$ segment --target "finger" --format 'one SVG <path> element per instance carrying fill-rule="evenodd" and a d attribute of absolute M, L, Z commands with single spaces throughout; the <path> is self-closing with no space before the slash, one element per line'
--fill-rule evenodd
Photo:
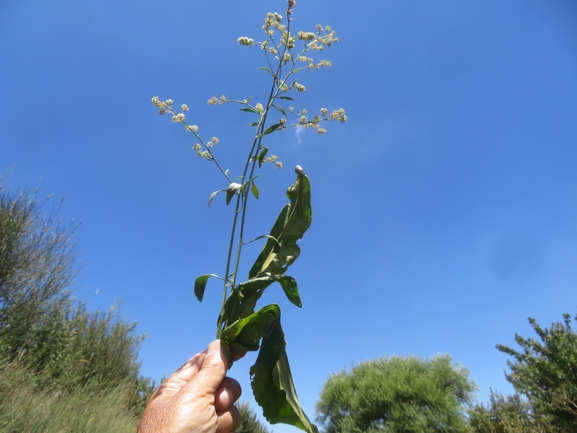
<path fill-rule="evenodd" d="M 217 426 L 216 433 L 231 433 L 240 426 L 240 415 L 238 409 L 233 405 L 229 410 L 223 413 L 218 415 L 217 422 Z"/>
<path fill-rule="evenodd" d="M 206 350 L 199 353 L 191 358 L 167 379 L 160 386 L 151 397 L 151 400 L 161 396 L 169 396 L 174 395 L 183 388 L 186 384 L 200 369 L 204 361 L 206 354 Z"/>
<path fill-rule="evenodd" d="M 245 356 L 247 352 L 245 351 L 241 352 L 233 352 L 232 355 L 233 361 L 236 361 L 240 359 Z"/>
<path fill-rule="evenodd" d="M 225 377 L 228 366 L 226 358 L 221 349 L 221 344 L 220 340 L 216 340 L 209 344 L 200 369 L 188 382 L 184 388 L 196 388 L 203 391 L 208 394 L 214 394 Z"/>
<path fill-rule="evenodd" d="M 204 351 L 197 354 L 191 358 L 184 364 L 174 373 L 170 377 L 171 379 L 175 377 L 186 381 L 190 380 L 199 371 L 203 364 L 207 353 L 208 349 Z"/>
<path fill-rule="evenodd" d="M 238 400 L 241 394 L 241 387 L 239 383 L 235 380 L 226 376 L 215 393 L 215 408 L 218 413 L 224 412 L 230 409 L 234 403 Z"/>

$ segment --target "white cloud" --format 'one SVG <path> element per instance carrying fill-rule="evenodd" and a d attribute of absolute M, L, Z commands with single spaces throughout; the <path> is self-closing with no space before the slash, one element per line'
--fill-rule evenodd
<path fill-rule="evenodd" d="M 298 143 L 298 144 L 302 144 L 302 140 L 301 136 L 302 134 L 305 130 L 304 126 L 300 125 L 297 125 L 295 129 L 295 137 Z"/>

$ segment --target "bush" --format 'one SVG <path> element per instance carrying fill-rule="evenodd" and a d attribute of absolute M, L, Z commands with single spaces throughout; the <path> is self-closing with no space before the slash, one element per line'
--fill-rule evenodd
<path fill-rule="evenodd" d="M 236 404 L 237 409 L 239 410 L 241 422 L 240 426 L 236 429 L 236 433 L 271 433 L 269 429 L 264 426 L 258 419 L 258 418 L 254 412 L 250 407 L 249 402 L 242 402 Z"/>
<path fill-rule="evenodd" d="M 529 318 L 530 323 L 541 341 L 530 338 L 524 338 L 516 334 L 515 338 L 522 350 L 518 351 L 503 345 L 496 346 L 499 350 L 512 356 L 513 360 L 508 362 L 511 372 L 506 376 L 519 394 L 526 397 L 539 419 L 549 426 L 550 431 L 569 432 L 577 432 L 577 335 L 573 330 L 571 324 L 572 320 L 570 315 L 566 313 L 563 317 L 563 323 L 553 323 L 549 329 L 540 327 L 533 318 Z"/>
<path fill-rule="evenodd" d="M 136 323 L 128 324 L 116 318 L 116 308 L 104 312 L 89 312 L 86 304 L 71 297 L 70 287 L 76 274 L 74 266 L 74 243 L 71 238 L 76 227 L 66 227 L 57 216 L 57 212 L 44 216 L 34 194 L 26 190 L 14 196 L 0 183 L 0 430 L 14 432 L 53 431 L 122 431 L 124 423 L 134 430 L 134 419 L 139 417 L 154 387 L 150 379 L 140 376 L 137 358 L 139 344 L 145 338 L 135 333 Z M 108 425 L 106 419 L 115 419 L 117 413 L 121 420 L 128 414 L 131 422 Z M 96 429 L 96 424 L 104 426 L 101 430 Z"/>
<path fill-rule="evenodd" d="M 487 406 L 480 404 L 473 406 L 469 411 L 470 423 L 476 433 L 543 433 L 547 431 L 539 423 L 530 404 L 522 399 L 518 394 L 511 396 L 505 397 L 499 393 L 491 391 L 490 400 Z"/>
<path fill-rule="evenodd" d="M 469 432 L 470 428 L 463 412 L 464 405 L 470 402 L 474 386 L 469 380 L 467 371 L 463 367 L 454 366 L 449 356 L 440 356 L 427 359 L 412 357 L 401 357 L 381 358 L 358 364 L 349 372 L 343 371 L 330 377 L 324 384 L 317 407 L 317 419 L 324 427 L 326 433 L 361 433 L 376 432 L 401 433 L 453 432 Z"/>
<path fill-rule="evenodd" d="M 130 411 L 127 407 L 127 403 L 130 399 L 131 391 L 124 385 L 104 390 L 98 390 L 88 387 L 78 388 L 65 392 L 56 384 L 39 388 L 34 385 L 39 373 L 32 373 L 26 366 L 16 362 L 8 363 L 4 361 L 0 366 L 0 431 L 14 433 L 43 433 L 50 432 L 91 433 L 133 433 L 138 426 L 139 415 Z"/>
<path fill-rule="evenodd" d="M 30 332 L 53 311 L 55 304 L 61 304 L 69 295 L 68 288 L 74 279 L 76 272 L 73 266 L 74 256 L 74 243 L 70 240 L 75 227 L 65 227 L 55 213 L 43 218 L 35 195 L 26 190 L 13 196 L 4 185 L 0 185 L 0 349 L 12 359 L 23 356 L 31 348 Z"/>

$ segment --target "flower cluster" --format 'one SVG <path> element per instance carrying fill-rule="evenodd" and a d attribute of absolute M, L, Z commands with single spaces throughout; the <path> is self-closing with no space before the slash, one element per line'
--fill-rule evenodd
<path fill-rule="evenodd" d="M 338 39 L 336 36 L 336 32 L 329 26 L 324 27 L 317 23 L 317 36 L 310 46 L 311 49 L 321 51 L 323 50 L 324 46 L 330 47 L 333 43 L 337 43 Z"/>
<path fill-rule="evenodd" d="M 170 112 L 175 113 L 174 109 L 172 108 L 173 100 L 169 99 L 165 101 L 161 101 L 156 95 L 152 99 L 152 103 L 153 103 L 155 107 L 159 109 L 159 114 L 163 115 L 167 112 Z"/>
<path fill-rule="evenodd" d="M 265 19 L 265 23 L 262 28 L 264 30 L 268 37 L 272 37 L 274 34 L 274 28 L 281 32 L 281 34 L 285 33 L 286 27 L 282 21 L 282 16 L 277 13 L 270 13 L 270 11 Z"/>
<path fill-rule="evenodd" d="M 306 115 L 308 110 L 303 109 L 299 112 L 296 112 L 293 107 L 289 107 L 288 112 L 297 116 L 298 118 L 298 122 L 287 126 L 285 117 L 280 119 L 281 129 L 300 126 L 306 129 L 311 128 L 315 130 L 318 134 L 322 134 L 326 133 L 326 130 L 320 126 L 321 122 L 328 121 L 339 121 L 344 124 L 347 120 L 347 117 L 344 109 L 333 110 L 330 114 L 326 108 L 320 108 L 320 114 L 309 119 Z"/>
<path fill-rule="evenodd" d="M 333 64 L 329 61 L 324 59 L 319 61 L 318 63 L 314 63 L 314 59 L 313 58 L 302 55 L 298 57 L 300 61 L 308 63 L 307 68 L 310 69 L 314 69 L 318 70 L 322 67 L 329 67 L 329 69 L 332 65 Z"/>
<path fill-rule="evenodd" d="M 212 153 L 208 150 L 202 150 L 202 148 L 201 144 L 197 143 L 192 147 L 194 151 L 196 151 L 197 156 L 203 158 L 207 160 L 213 160 L 213 158 Z"/>
<path fill-rule="evenodd" d="M 345 110 L 341 108 L 342 109 L 335 110 L 330 114 L 329 119 L 330 120 L 337 120 L 341 122 L 341 123 L 345 123 L 347 121 L 347 117 L 345 113 Z"/>
<path fill-rule="evenodd" d="M 186 121 L 186 117 L 184 113 L 190 109 L 186 104 L 181 104 L 181 111 L 179 114 L 173 107 L 174 102 L 171 98 L 165 101 L 160 100 L 156 95 L 152 99 L 153 105 L 158 108 L 161 115 L 167 113 L 172 113 L 172 123 L 182 123 L 187 131 L 192 133 L 202 144 L 198 143 L 193 146 L 193 150 L 197 153 L 197 156 L 213 161 L 214 157 L 210 149 L 219 142 L 218 137 L 212 137 L 209 141 L 205 143 L 198 134 L 199 127 L 195 125 L 189 125 Z M 223 94 L 219 100 L 215 96 L 209 100 L 209 104 L 223 103 L 227 100 Z"/>
<path fill-rule="evenodd" d="M 218 98 L 214 96 L 210 98 L 207 102 L 210 105 L 223 104 L 223 103 L 228 101 L 224 94 L 219 98 Z"/>
<path fill-rule="evenodd" d="M 275 155 L 271 155 L 271 156 L 266 158 L 265 161 L 268 162 L 273 162 L 278 169 L 281 169 L 283 165 L 282 162 L 278 161 L 278 157 Z"/>
<path fill-rule="evenodd" d="M 237 41 L 242 45 L 246 46 L 250 46 L 255 44 L 255 43 L 254 39 L 246 37 L 239 37 Z"/>
<path fill-rule="evenodd" d="M 260 45 L 266 55 L 269 68 L 263 68 L 273 75 L 276 89 L 266 104 L 257 103 L 253 106 L 249 103 L 250 98 L 242 100 L 230 100 L 223 95 L 219 97 L 213 96 L 207 102 L 212 105 L 234 102 L 244 106 L 241 110 L 259 115 L 260 119 L 250 125 L 257 128 L 257 139 L 271 132 L 264 132 L 270 107 L 280 111 L 283 115 L 273 127 L 272 131 L 295 127 L 313 128 L 318 134 L 323 134 L 327 131 L 320 124 L 325 121 L 339 121 L 343 123 L 348 120 L 344 109 L 330 111 L 321 107 L 320 114 L 309 119 L 306 108 L 297 113 L 293 107 L 286 108 L 277 104 L 282 100 L 292 100 L 285 94 L 292 90 L 301 93 L 307 90 L 305 85 L 289 78 L 301 68 L 296 65 L 300 62 L 305 63 L 307 69 L 317 70 L 323 67 L 331 67 L 331 62 L 325 59 L 316 61 L 307 54 L 311 51 L 320 51 L 339 41 L 331 27 L 317 24 L 315 32 L 299 31 L 295 34 L 291 33 L 292 11 L 296 4 L 295 0 L 287 0 L 287 7 L 285 16 L 275 12 L 269 12 L 266 16 L 262 28 L 266 35 L 265 42 L 257 42 L 249 37 L 241 37 L 236 41 L 243 46 Z M 172 113 L 172 122 L 180 123 L 200 141 L 192 147 L 198 156 L 216 162 L 211 150 L 218 141 L 216 137 L 204 142 L 198 134 L 199 126 L 187 124 L 185 113 L 188 109 L 188 105 L 182 104 L 180 113 L 174 109 L 172 100 L 161 101 L 157 96 L 151 100 L 161 114 Z M 283 167 L 275 155 L 265 158 L 261 158 L 260 162 L 273 162 L 278 168 Z M 299 54 L 293 51 L 299 40 L 302 44 Z M 292 116 L 296 117 L 292 123 L 287 120 Z M 273 56 L 279 66 L 273 66 Z M 261 149 L 259 143 L 257 150 Z M 282 69 L 283 75 L 279 75 Z"/>

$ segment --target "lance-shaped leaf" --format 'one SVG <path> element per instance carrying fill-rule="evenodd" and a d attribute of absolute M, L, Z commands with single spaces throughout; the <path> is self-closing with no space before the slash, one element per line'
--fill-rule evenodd
<path fill-rule="evenodd" d="M 251 191 L 254 197 L 257 199 L 259 198 L 259 191 L 256 185 L 253 180 L 251 187 Z"/>
<path fill-rule="evenodd" d="M 229 346 L 231 351 L 255 351 L 259 349 L 261 338 L 270 334 L 274 322 L 280 319 L 280 309 L 277 304 L 272 304 L 261 309 L 244 318 L 237 320 L 221 332 L 220 338 Z"/>
<path fill-rule="evenodd" d="M 264 162 L 266 155 L 268 152 L 268 147 L 264 146 L 260 152 L 258 157 L 259 167 L 260 168 Z"/>
<path fill-rule="evenodd" d="M 256 138 L 260 138 L 273 132 L 284 124 L 280 123 L 277 123 L 270 126 L 262 133 L 256 136 Z"/>
<path fill-rule="evenodd" d="M 229 185 L 229 186 L 226 191 L 226 204 L 228 205 L 236 193 L 237 194 L 240 190 L 242 186 L 243 185 L 234 182 Z"/>
<path fill-rule="evenodd" d="M 311 224 L 312 217 L 310 181 L 304 173 L 299 173 L 295 182 L 286 192 L 291 202 L 285 206 L 277 218 L 270 232 L 270 236 L 278 240 L 279 247 L 275 249 L 275 244 L 269 240 L 264 246 L 249 273 L 249 279 L 265 272 L 282 276 L 286 270 L 298 257 L 301 251 L 297 244 Z"/>
<path fill-rule="evenodd" d="M 208 203 L 207 208 L 210 207 L 211 203 L 214 198 L 219 192 L 223 192 L 227 190 L 223 189 L 220 189 L 222 190 L 218 190 L 214 192 L 213 192 L 209 198 L 209 199 Z"/>
<path fill-rule="evenodd" d="M 272 424 L 281 423 L 292 425 L 310 433 L 318 433 L 316 426 L 310 422 L 301 406 L 296 393 L 286 353 L 286 343 L 280 321 L 280 309 L 278 309 L 278 319 L 271 324 L 270 334 L 263 337 L 261 348 L 255 364 L 250 369 L 252 390 L 256 400 L 263 410 L 264 417 Z"/>
<path fill-rule="evenodd" d="M 301 304 L 300 296 L 297 283 L 295 279 L 289 276 L 281 276 L 278 280 L 282 287 L 289 301 L 295 305 L 300 308 L 302 307 L 302 302 Z"/>
<path fill-rule="evenodd" d="M 200 303 L 201 302 L 202 302 L 206 285 L 209 278 L 212 277 L 219 278 L 220 280 L 220 277 L 214 274 L 206 274 L 200 276 L 195 280 L 194 287 L 194 291 L 196 296 Z"/>
<path fill-rule="evenodd" d="M 318 433 L 316 426 L 312 424 L 304 412 L 297 397 L 286 353 L 286 343 L 280 321 L 280 307 L 274 304 L 263 308 L 247 317 L 236 321 L 221 333 L 221 338 L 227 345 L 231 352 L 238 351 L 257 351 L 262 338 L 262 342 L 257 360 L 250 370 L 252 388 L 256 400 L 263 410 L 263 414 L 270 423 L 283 423 L 295 426 L 310 433 Z"/>
<path fill-rule="evenodd" d="M 258 111 L 252 108 L 248 107 L 249 108 L 241 108 L 240 111 L 248 112 L 258 114 Z"/>
<path fill-rule="evenodd" d="M 245 318 L 254 313 L 257 303 L 265 289 L 275 282 L 279 282 L 289 301 L 300 308 L 302 305 L 296 280 L 292 277 L 288 276 L 279 276 L 269 273 L 251 279 L 238 285 L 228 298 L 225 304 L 222 314 L 222 322 L 225 327 L 238 320 Z"/>

